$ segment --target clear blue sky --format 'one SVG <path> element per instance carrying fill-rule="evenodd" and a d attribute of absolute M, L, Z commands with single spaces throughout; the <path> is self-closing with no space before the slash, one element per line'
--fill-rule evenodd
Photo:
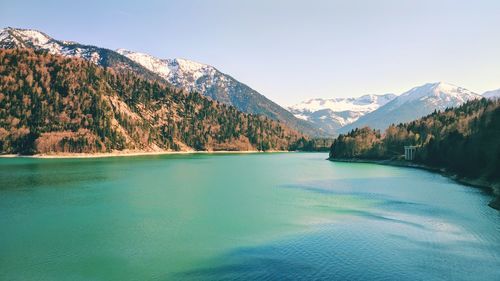
<path fill-rule="evenodd" d="M 96 1 L 92 0 L 82 1 L 11 1 L 0 0 L 0 27 L 8 26 L 39 29 L 58 39 L 70 40 L 115 49 L 120 47 L 148 53 L 161 58 L 182 57 L 213 65 L 281 104 L 288 105 L 312 97 L 338 97 L 357 96 L 369 93 L 398 93 L 427 82 L 445 81 L 479 92 L 500 88 L 500 0 L 442 1 L 438 0 L 348 1 L 274 1 L 268 0 L 238 1 L 234 0 L 218 1 Z"/>

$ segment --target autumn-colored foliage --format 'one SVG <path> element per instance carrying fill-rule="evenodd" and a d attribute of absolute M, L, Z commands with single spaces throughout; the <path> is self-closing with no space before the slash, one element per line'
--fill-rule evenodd
<path fill-rule="evenodd" d="M 261 116 L 244 114 L 232 107 L 213 101 L 198 94 L 181 92 L 162 82 L 147 79 L 130 72 L 102 68 L 84 60 L 54 55 L 29 49 L 0 49 L 0 152 L 26 154 L 60 152 L 103 152 L 126 149 L 147 150 L 177 150 L 189 148 L 197 150 L 286 150 L 299 139 L 302 135 L 277 122 Z"/>

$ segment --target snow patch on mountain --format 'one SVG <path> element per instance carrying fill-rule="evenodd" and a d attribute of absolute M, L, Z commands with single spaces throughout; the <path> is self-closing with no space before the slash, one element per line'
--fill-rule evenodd
<path fill-rule="evenodd" d="M 377 109 L 381 106 L 392 100 L 395 96 L 394 94 L 374 95 L 370 94 L 355 98 L 343 98 L 323 99 L 319 98 L 311 99 L 289 107 L 289 110 L 298 118 L 312 122 L 318 127 L 327 131 L 332 134 L 335 134 L 337 129 L 354 122 L 362 116 Z"/>
<path fill-rule="evenodd" d="M 254 114 L 261 114 L 275 120 L 279 120 L 291 127 L 311 135 L 324 135 L 323 131 L 316 128 L 311 123 L 304 121 L 305 118 L 295 116 L 288 111 L 251 88 L 228 75 L 221 72 L 214 67 L 209 65 L 181 58 L 165 59 L 157 58 L 147 54 L 121 49 L 115 51 L 152 72 L 157 74 L 179 89 L 190 92 L 198 92 L 212 99 L 226 104 L 231 105 L 244 112 Z"/>
<path fill-rule="evenodd" d="M 363 116 L 351 124 L 343 127 L 339 131 L 344 133 L 356 128 L 367 126 L 375 129 L 379 129 L 383 130 L 392 124 L 405 123 L 422 117 L 435 111 L 458 106 L 470 100 L 482 98 L 482 96 L 463 88 L 448 83 L 440 82 L 428 83 L 421 86 L 415 87 L 395 98 L 391 101 L 377 109 Z"/>
<path fill-rule="evenodd" d="M 482 96 L 489 99 L 493 99 L 500 98 L 500 89 L 496 89 L 498 90 L 494 90 L 488 91 L 483 93 Z"/>
<path fill-rule="evenodd" d="M 168 59 L 160 59 L 144 53 L 130 51 L 123 49 L 118 49 L 117 52 L 125 56 L 153 72 L 156 73 L 174 85 L 188 91 L 199 91 L 203 93 L 206 89 L 214 84 L 227 82 L 228 79 L 220 72 L 212 66 L 189 60 L 180 58 Z"/>
<path fill-rule="evenodd" d="M 426 101 L 429 105 L 434 105 L 440 109 L 461 104 L 471 99 L 478 98 L 478 94 L 472 92 L 464 88 L 443 82 L 437 82 L 435 83 L 428 83 L 424 85 L 413 88 L 399 96 L 392 105 L 394 107 L 398 107 L 406 103 L 417 101 Z"/>
<path fill-rule="evenodd" d="M 49 53 L 54 54 L 63 55 L 71 57 L 77 57 L 86 59 L 98 65 L 101 59 L 101 58 L 99 53 L 91 48 L 84 48 L 78 47 L 76 43 L 68 41 L 58 41 L 39 31 L 30 29 L 23 29 L 7 27 L 0 30 L 0 47 L 14 47 L 33 48 L 47 50 Z"/>
<path fill-rule="evenodd" d="M 370 112 L 377 109 L 377 108 L 393 99 L 396 96 L 392 94 L 386 94 L 384 95 L 364 95 L 360 97 L 356 98 L 344 98 L 322 99 L 321 98 L 311 99 L 295 105 L 289 107 L 290 110 L 298 112 L 315 112 L 319 110 L 328 109 L 332 110 L 334 112 L 348 111 L 365 112 Z"/>
<path fill-rule="evenodd" d="M 24 40 L 28 42 L 28 40 L 37 45 L 40 46 L 48 44 L 51 39 L 50 37 L 43 33 L 39 31 L 26 29 L 25 30 L 17 29 L 18 30 L 13 31 Z"/>
<path fill-rule="evenodd" d="M 149 70 L 158 74 L 164 78 L 167 78 L 171 71 L 168 65 L 168 61 L 159 59 L 147 54 L 143 53 L 133 52 L 123 49 L 117 49 L 116 51 L 121 54 L 129 58 L 138 63 Z"/>

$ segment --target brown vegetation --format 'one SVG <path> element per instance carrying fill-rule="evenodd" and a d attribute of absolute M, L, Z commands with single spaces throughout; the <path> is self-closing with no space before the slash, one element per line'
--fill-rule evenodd
<path fill-rule="evenodd" d="M 26 49 L 1 50 L 0 51 L 0 152 L 26 154 L 60 152 L 103 152 L 128 149 L 139 150 L 178 150 L 190 148 L 197 150 L 288 150 L 303 135 L 277 122 L 262 116 L 245 114 L 232 107 L 208 99 L 197 93 L 182 93 L 157 80 L 148 80 L 131 72 L 115 71 L 110 68 L 102 68 L 81 59 L 69 58 Z"/>

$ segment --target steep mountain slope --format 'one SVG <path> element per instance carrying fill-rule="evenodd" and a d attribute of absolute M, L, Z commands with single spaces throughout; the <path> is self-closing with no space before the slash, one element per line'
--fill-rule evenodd
<path fill-rule="evenodd" d="M 122 49 L 116 51 L 162 77 L 175 86 L 186 91 L 197 91 L 210 98 L 226 104 L 234 106 L 240 110 L 247 113 L 264 115 L 272 119 L 281 121 L 288 126 L 307 134 L 315 136 L 324 134 L 310 123 L 297 118 L 288 111 L 251 88 L 228 75 L 221 72 L 212 66 L 184 59 L 161 59 L 142 53 L 134 52 Z"/>
<path fill-rule="evenodd" d="M 500 98 L 500 89 L 495 90 L 489 91 L 483 93 L 482 96 L 489 99 L 493 99 Z"/>
<path fill-rule="evenodd" d="M 52 54 L 61 55 L 69 57 L 81 58 L 92 62 L 97 65 L 105 67 L 111 67 L 118 71 L 132 71 L 139 75 L 149 79 L 161 79 L 158 75 L 152 72 L 124 56 L 114 51 L 104 48 L 89 45 L 85 45 L 69 41 L 62 41 L 54 39 L 42 32 L 36 30 L 15 28 L 7 27 L 0 30 L 0 48 L 6 49 L 15 48 L 31 48 L 37 50 L 44 50 Z"/>
<path fill-rule="evenodd" d="M 105 152 L 113 150 L 130 149 L 144 151 L 175 150 L 251 150 L 288 149 L 301 138 L 301 134 L 263 116 L 245 114 L 230 106 L 212 101 L 197 93 L 179 93 L 165 82 L 152 81 L 132 72 L 122 73 L 100 67 L 86 60 L 56 55 L 30 49 L 0 49 L 0 153 Z"/>
<path fill-rule="evenodd" d="M 333 135 L 342 127 L 354 122 L 362 116 L 379 108 L 396 97 L 394 94 L 386 94 L 382 95 L 364 95 L 357 98 L 311 99 L 289 107 L 289 110 L 297 117 L 310 121 L 318 127 Z"/>
<path fill-rule="evenodd" d="M 366 126 L 375 129 L 384 129 L 393 124 L 408 122 L 431 113 L 436 110 L 443 110 L 450 107 L 455 107 L 460 105 L 467 101 L 481 98 L 481 96 L 466 89 L 442 82 L 430 83 L 412 89 L 402 94 L 378 109 L 361 117 L 356 121 L 340 129 L 339 132 L 347 132 L 355 128 L 360 128 Z"/>
<path fill-rule="evenodd" d="M 244 84 L 210 66 L 183 59 L 161 60 L 145 54 L 135 53 L 121 49 L 117 52 L 111 50 L 69 41 L 62 41 L 54 39 L 42 32 L 36 30 L 13 28 L 8 27 L 0 30 L 0 48 L 33 48 L 39 50 L 45 50 L 53 54 L 82 58 L 104 67 L 111 67 L 118 71 L 132 71 L 146 78 L 157 80 L 165 79 L 182 91 L 196 91 L 215 100 L 234 106 L 245 113 L 260 114 L 282 122 L 288 126 L 307 134 L 315 136 L 324 134 L 309 122 L 295 118 L 291 113 Z"/>

